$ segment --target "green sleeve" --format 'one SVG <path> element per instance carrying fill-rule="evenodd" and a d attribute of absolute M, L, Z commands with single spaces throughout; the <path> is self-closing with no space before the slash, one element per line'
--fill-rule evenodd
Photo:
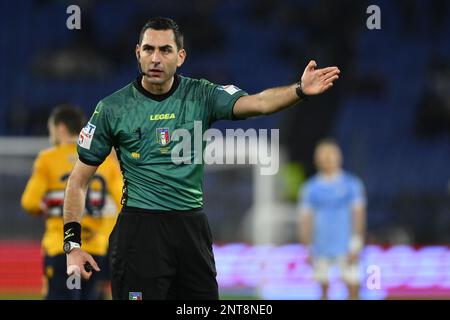
<path fill-rule="evenodd" d="M 97 166 L 101 164 L 110 153 L 113 143 L 113 137 L 111 133 L 111 125 L 108 118 L 108 114 L 105 109 L 104 104 L 100 101 L 86 126 L 81 131 L 79 137 L 77 149 L 80 161 L 86 164 Z"/>
<path fill-rule="evenodd" d="M 209 99 L 208 103 L 211 115 L 211 122 L 224 119 L 231 120 L 237 120 L 233 114 L 233 108 L 235 103 L 239 98 L 249 94 L 233 85 L 228 85 L 224 86 L 218 85 L 209 85 Z"/>

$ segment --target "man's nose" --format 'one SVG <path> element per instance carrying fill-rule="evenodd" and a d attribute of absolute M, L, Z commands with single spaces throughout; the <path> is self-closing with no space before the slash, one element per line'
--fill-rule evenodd
<path fill-rule="evenodd" d="M 161 60 L 161 56 L 158 50 L 155 50 L 151 56 L 151 62 L 154 63 L 159 63 Z"/>

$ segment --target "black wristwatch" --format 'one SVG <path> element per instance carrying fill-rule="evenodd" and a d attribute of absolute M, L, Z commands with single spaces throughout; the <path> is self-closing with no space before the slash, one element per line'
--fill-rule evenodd
<path fill-rule="evenodd" d="M 72 250 L 76 248 L 80 248 L 81 247 L 79 243 L 70 241 L 68 241 L 64 243 L 63 249 L 66 254 L 69 254 Z"/>
<path fill-rule="evenodd" d="M 302 100 L 308 100 L 308 96 L 303 92 L 302 87 L 301 81 L 299 82 L 297 82 L 295 88 L 297 96 Z"/>

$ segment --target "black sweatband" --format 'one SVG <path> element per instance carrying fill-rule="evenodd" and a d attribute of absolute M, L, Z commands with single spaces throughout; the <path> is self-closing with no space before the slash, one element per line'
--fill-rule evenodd
<path fill-rule="evenodd" d="M 64 225 L 64 242 L 69 242 L 67 241 L 75 242 L 81 245 L 81 224 L 77 222 L 69 222 L 65 224 Z"/>
<path fill-rule="evenodd" d="M 295 88 L 297 96 L 302 100 L 308 101 L 308 96 L 304 94 L 303 90 L 302 89 L 302 84 L 303 83 L 299 82 L 297 84 L 296 82 L 296 86 Z"/>

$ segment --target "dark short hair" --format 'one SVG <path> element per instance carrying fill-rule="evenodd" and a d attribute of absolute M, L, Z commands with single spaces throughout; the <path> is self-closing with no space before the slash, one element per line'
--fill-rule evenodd
<path fill-rule="evenodd" d="M 157 17 L 151 19 L 145 24 L 141 30 L 139 38 L 139 43 L 141 45 L 144 34 L 147 29 L 162 30 L 172 30 L 174 34 L 175 40 L 176 45 L 178 50 L 183 48 L 184 44 L 183 43 L 183 35 L 180 28 L 175 21 L 169 18 L 161 17 Z"/>
<path fill-rule="evenodd" d="M 55 126 L 60 124 L 64 124 L 68 130 L 70 134 L 74 135 L 78 135 L 83 127 L 86 121 L 85 116 L 82 110 L 75 106 L 70 104 L 64 104 L 58 106 L 53 109 L 51 113 L 49 118 Z"/>

